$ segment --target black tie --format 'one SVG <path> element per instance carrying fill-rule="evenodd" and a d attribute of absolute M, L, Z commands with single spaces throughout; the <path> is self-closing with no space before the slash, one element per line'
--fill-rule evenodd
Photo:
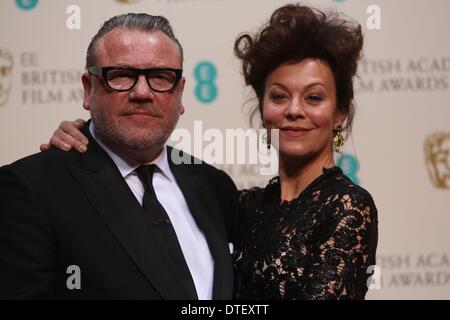
<path fill-rule="evenodd" d="M 152 183 L 152 178 L 156 165 L 152 164 L 148 165 L 143 165 L 136 169 L 137 174 L 144 186 L 143 207 L 146 212 L 150 217 L 152 222 L 155 227 L 153 230 L 160 240 L 169 257 L 173 261 L 175 268 L 178 272 L 186 286 L 190 288 L 190 292 L 195 292 L 195 287 L 188 267 L 186 262 L 177 237 L 174 229 L 165 209 L 158 200 Z"/>
<path fill-rule="evenodd" d="M 155 191 L 153 187 L 152 180 L 153 174 L 157 165 L 151 164 L 149 165 L 143 165 L 137 168 L 137 174 L 143 185 L 144 189 L 143 203 L 142 205 L 145 210 L 150 216 L 153 224 L 165 224 L 170 225 L 171 223 L 166 211 L 157 198 Z"/>

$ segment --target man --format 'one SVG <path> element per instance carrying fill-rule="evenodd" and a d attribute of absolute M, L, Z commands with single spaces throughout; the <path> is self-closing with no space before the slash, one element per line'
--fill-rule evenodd
<path fill-rule="evenodd" d="M 182 76 L 182 49 L 166 18 L 144 14 L 129 14 L 114 17 L 106 22 L 92 40 L 87 52 L 85 73 L 82 77 L 84 92 L 83 108 L 89 110 L 92 119 L 81 131 L 90 139 L 87 153 L 67 152 L 54 149 L 22 159 L 0 169 L 0 298 L 130 299 L 230 299 L 232 294 L 232 266 L 225 226 L 231 224 L 236 208 L 236 187 L 226 174 L 206 164 L 175 164 L 171 156 L 179 154 L 164 145 L 184 110 L 181 98 L 185 82 Z"/>

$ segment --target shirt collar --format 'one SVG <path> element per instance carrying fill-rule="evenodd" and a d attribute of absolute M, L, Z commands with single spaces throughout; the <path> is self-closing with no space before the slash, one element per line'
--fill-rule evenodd
<path fill-rule="evenodd" d="M 92 120 L 89 126 L 89 130 L 92 136 L 97 143 L 101 146 L 114 162 L 118 168 L 121 174 L 124 178 L 133 173 L 141 164 L 130 164 L 124 160 L 103 143 L 97 138 L 94 131 L 93 123 Z M 170 169 L 168 161 L 167 149 L 166 145 L 164 145 L 161 153 L 154 159 L 150 162 L 143 164 L 145 165 L 152 164 L 156 165 L 160 173 L 170 181 L 174 181 L 174 177 Z"/>

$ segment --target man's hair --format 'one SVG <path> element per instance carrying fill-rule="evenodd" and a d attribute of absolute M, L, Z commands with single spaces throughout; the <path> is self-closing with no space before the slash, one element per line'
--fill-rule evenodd
<path fill-rule="evenodd" d="M 183 64 L 183 50 L 181 44 L 175 36 L 172 28 L 167 18 L 160 16 L 155 16 L 143 13 L 130 13 L 126 14 L 115 16 L 106 21 L 92 39 L 88 47 L 86 57 L 86 69 L 96 65 L 96 58 L 95 54 L 97 41 L 109 32 L 117 28 L 146 32 L 151 33 L 161 31 L 178 46 L 180 53 L 180 63 Z"/>

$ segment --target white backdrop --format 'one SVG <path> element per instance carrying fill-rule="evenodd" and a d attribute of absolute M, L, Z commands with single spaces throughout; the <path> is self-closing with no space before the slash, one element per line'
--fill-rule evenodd
<path fill-rule="evenodd" d="M 450 299 L 450 209 L 450 44 L 448 40 L 450 3 L 446 0 L 319 0 L 303 2 L 321 8 L 334 7 L 352 17 L 363 25 L 365 36 L 365 56 L 360 68 L 357 82 L 357 109 L 353 137 L 346 145 L 340 164 L 349 176 L 371 192 L 379 209 L 380 226 L 378 260 L 381 276 L 377 284 L 381 288 L 369 291 L 368 299 Z M 273 10 L 287 2 L 274 0 L 97 0 L 0 0 L 0 166 L 37 151 L 39 144 L 46 141 L 62 119 L 88 118 L 89 114 L 81 108 L 82 90 L 80 79 L 87 45 L 103 21 L 114 15 L 129 12 L 144 12 L 163 15 L 169 18 L 185 50 L 185 75 L 187 79 L 184 101 L 187 110 L 177 127 L 194 132 L 194 121 L 201 119 L 203 128 L 249 128 L 249 123 L 243 106 L 250 96 L 244 87 L 237 60 L 233 55 L 233 44 L 237 35 L 244 31 L 254 32 L 270 15 Z M 250 166 L 223 166 L 232 176 L 240 187 L 264 183 L 269 178 L 258 176 Z M 380 9 L 381 29 L 369 29 L 366 24 L 374 19 L 373 11 L 366 12 L 371 4 Z M 65 12 L 72 5 L 80 9 L 80 28 L 76 28 L 73 12 Z M 195 92 L 200 85 L 200 95 Z"/>

